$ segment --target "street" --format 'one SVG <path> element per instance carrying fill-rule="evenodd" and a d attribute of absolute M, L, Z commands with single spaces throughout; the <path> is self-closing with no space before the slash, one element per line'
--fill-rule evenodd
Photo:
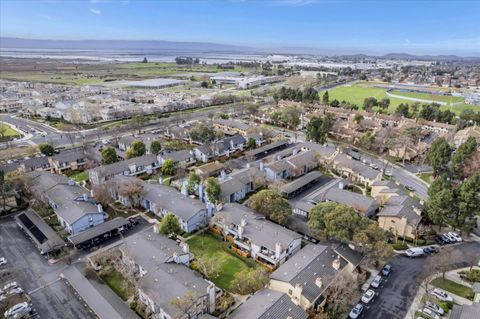
<path fill-rule="evenodd" d="M 367 319 L 404 319 L 410 306 L 412 303 L 420 284 L 423 280 L 425 275 L 428 271 L 424 271 L 424 267 L 428 258 L 431 257 L 409 258 L 401 255 L 395 257 L 389 262 L 393 267 L 393 271 L 386 281 L 384 281 L 380 289 L 377 289 L 379 294 L 371 305 L 367 306 L 365 313 L 362 318 Z M 466 262 L 470 257 L 475 255 L 480 256 L 480 244 L 476 242 L 468 242 L 441 248 L 439 254 L 442 254 L 443 250 L 448 249 L 460 251 L 463 257 L 458 260 L 451 260 L 451 269 L 459 268 L 466 265 Z"/>

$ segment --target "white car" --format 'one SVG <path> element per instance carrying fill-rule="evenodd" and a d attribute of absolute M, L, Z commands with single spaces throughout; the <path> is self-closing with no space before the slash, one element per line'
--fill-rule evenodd
<path fill-rule="evenodd" d="M 19 287 L 17 286 L 19 285 L 15 282 L 11 282 L 7 284 L 1 289 L 4 291 L 10 290 L 11 289 Z"/>
<path fill-rule="evenodd" d="M 444 291 L 442 289 L 436 288 L 431 292 L 432 295 L 436 297 L 440 300 L 445 301 L 453 301 L 453 298 Z"/>
<path fill-rule="evenodd" d="M 453 238 L 454 240 L 458 242 L 462 242 L 463 241 L 462 237 L 458 234 L 454 232 L 450 232 L 447 234 L 449 238 Z"/>
<path fill-rule="evenodd" d="M 358 319 L 362 313 L 364 309 L 364 307 L 363 305 L 359 303 L 353 308 L 349 314 L 349 318 L 352 319 Z"/>
<path fill-rule="evenodd" d="M 15 305 L 7 310 L 4 314 L 4 315 L 7 319 L 9 317 L 14 317 L 17 315 L 21 314 L 25 314 L 31 311 L 32 310 L 28 303 L 27 302 L 23 302 Z"/>
<path fill-rule="evenodd" d="M 432 302 L 427 302 L 424 307 L 432 310 L 436 313 L 441 316 L 443 316 L 445 313 L 444 309 L 439 306 L 436 304 Z"/>
<path fill-rule="evenodd" d="M 430 309 L 425 307 L 424 309 L 423 307 L 422 313 L 434 319 L 440 319 L 440 316 L 432 310 Z"/>
<path fill-rule="evenodd" d="M 384 173 L 385 176 L 392 177 L 393 175 L 394 174 L 390 171 L 388 170 L 387 169 Z"/>
<path fill-rule="evenodd" d="M 375 288 L 379 288 L 382 280 L 382 277 L 379 275 L 377 275 L 374 279 L 371 284 L 371 287 Z"/>
<path fill-rule="evenodd" d="M 0 266 L 6 265 L 7 263 L 7 259 L 3 257 L 1 257 L 0 260 Z"/>
<path fill-rule="evenodd" d="M 361 298 L 361 301 L 366 304 L 370 303 L 374 298 L 375 296 L 375 292 L 371 289 L 370 289 L 366 291 Z"/>

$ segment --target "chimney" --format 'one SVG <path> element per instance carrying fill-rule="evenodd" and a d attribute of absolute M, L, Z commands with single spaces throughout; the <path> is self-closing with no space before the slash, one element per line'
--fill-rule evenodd
<path fill-rule="evenodd" d="M 220 179 L 221 181 L 225 180 L 226 176 L 226 173 L 223 169 L 220 174 Z"/>
<path fill-rule="evenodd" d="M 183 183 L 182 185 L 181 192 L 184 196 L 188 196 L 188 190 L 186 184 L 187 183 Z"/>
<path fill-rule="evenodd" d="M 159 176 L 158 183 L 161 185 L 163 185 L 163 176 Z"/>
<path fill-rule="evenodd" d="M 241 224 L 240 226 L 239 224 L 237 233 L 239 238 L 242 239 L 243 237 L 244 228 Z"/>
<path fill-rule="evenodd" d="M 246 165 L 247 168 L 250 168 L 251 166 L 250 162 L 249 164 L 248 162 Z"/>
<path fill-rule="evenodd" d="M 340 268 L 340 259 L 338 255 L 337 257 L 332 263 L 332 267 L 336 270 L 338 271 Z"/>
<path fill-rule="evenodd" d="M 263 171 L 264 169 L 264 164 L 261 160 L 260 164 L 260 168 L 259 166 L 260 171 Z"/>
<path fill-rule="evenodd" d="M 103 209 L 101 204 L 97 204 L 97 209 L 99 213 L 103 213 Z"/>
<path fill-rule="evenodd" d="M 343 190 L 344 188 L 344 182 L 342 181 L 341 180 L 338 184 L 338 188 Z"/>
<path fill-rule="evenodd" d="M 187 254 L 189 253 L 189 245 L 187 243 L 183 242 L 180 245 L 182 249 L 183 252 Z"/>
<path fill-rule="evenodd" d="M 159 233 L 159 224 L 157 223 L 155 223 L 153 228 L 153 232 L 157 234 Z"/>
<path fill-rule="evenodd" d="M 281 254 L 283 250 L 282 244 L 278 242 L 275 245 L 275 257 L 276 259 L 280 259 Z"/>
<path fill-rule="evenodd" d="M 246 226 L 247 222 L 245 218 L 241 218 L 241 226 L 245 227 Z"/>
<path fill-rule="evenodd" d="M 323 282 L 322 283 L 322 279 L 321 277 L 317 277 L 315 283 L 319 288 L 322 288 Z"/>
<path fill-rule="evenodd" d="M 294 149 L 292 155 L 296 155 L 298 152 L 298 150 L 296 149 Z"/>

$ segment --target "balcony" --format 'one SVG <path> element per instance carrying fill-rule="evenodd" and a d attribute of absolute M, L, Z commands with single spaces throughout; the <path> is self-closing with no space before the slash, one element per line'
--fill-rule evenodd
<path fill-rule="evenodd" d="M 273 272 L 277 267 L 277 265 L 273 264 L 265 259 L 259 256 L 256 256 L 258 257 L 254 260 L 259 264 L 260 264 L 265 267 L 266 267 L 268 271 Z"/>
<path fill-rule="evenodd" d="M 248 251 L 246 251 L 241 248 L 234 245 L 231 246 L 232 251 L 233 251 L 237 254 L 243 257 L 247 258 L 251 256 L 250 252 Z"/>
<path fill-rule="evenodd" d="M 234 241 L 235 244 L 241 248 L 249 251 L 251 249 L 250 245 L 250 241 L 244 238 L 243 239 L 237 238 Z"/>
<path fill-rule="evenodd" d="M 214 225 L 214 226 L 209 227 L 209 231 L 213 233 L 218 235 L 223 236 L 223 232 L 222 231 L 218 226 Z"/>
<path fill-rule="evenodd" d="M 226 237 L 226 240 L 229 242 L 234 242 L 235 240 L 234 236 L 230 234 L 229 233 Z"/>

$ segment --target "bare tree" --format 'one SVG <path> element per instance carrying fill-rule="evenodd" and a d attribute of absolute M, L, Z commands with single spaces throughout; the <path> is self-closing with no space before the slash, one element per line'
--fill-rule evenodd
<path fill-rule="evenodd" d="M 198 292 L 190 290 L 182 296 L 177 298 L 170 301 L 171 305 L 178 310 L 181 314 L 174 317 L 180 319 L 185 317 L 189 319 L 193 317 L 196 313 L 195 305 L 199 298 Z"/>
<path fill-rule="evenodd" d="M 202 257 L 198 256 L 194 262 L 194 264 L 200 271 L 204 276 L 211 279 L 216 278 L 220 275 L 220 269 L 218 261 L 212 258 L 206 257 Z"/>
<path fill-rule="evenodd" d="M 129 181 L 120 185 L 119 189 L 119 193 L 122 197 L 129 198 L 132 202 L 132 206 L 137 206 L 139 203 L 140 197 L 143 191 L 143 185 L 141 181 L 136 179 Z"/>
<path fill-rule="evenodd" d="M 326 297 L 326 305 L 323 313 L 319 314 L 316 318 L 345 318 L 351 303 L 355 296 L 357 291 L 357 286 L 354 279 L 350 274 L 344 272 L 340 272 L 331 285 L 327 288 L 324 294 Z"/>

